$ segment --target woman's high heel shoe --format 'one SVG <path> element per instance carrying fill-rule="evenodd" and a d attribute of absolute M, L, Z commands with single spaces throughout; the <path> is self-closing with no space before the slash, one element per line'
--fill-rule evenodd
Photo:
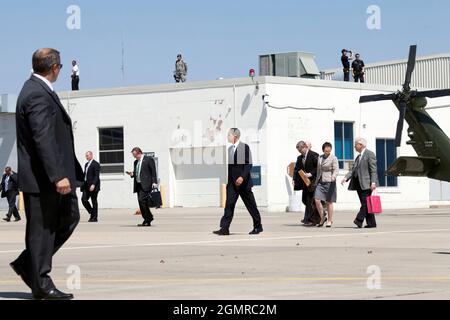
<path fill-rule="evenodd" d="M 332 221 L 328 221 L 326 225 L 326 228 L 331 228 L 333 223 Z"/>
<path fill-rule="evenodd" d="M 326 216 L 323 220 L 324 221 L 322 221 L 316 226 L 319 227 L 323 227 L 324 223 L 325 224 L 327 220 Z"/>

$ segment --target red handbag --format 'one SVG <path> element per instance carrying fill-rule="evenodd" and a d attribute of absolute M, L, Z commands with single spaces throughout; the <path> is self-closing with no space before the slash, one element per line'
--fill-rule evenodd
<path fill-rule="evenodd" d="M 382 209 L 380 196 L 376 195 L 371 195 L 366 198 L 367 205 L 367 209 L 369 214 L 380 214 L 382 213 Z"/>

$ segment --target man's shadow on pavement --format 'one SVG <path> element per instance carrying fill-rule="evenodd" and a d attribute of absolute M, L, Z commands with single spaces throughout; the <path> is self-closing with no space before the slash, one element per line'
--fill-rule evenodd
<path fill-rule="evenodd" d="M 33 300 L 33 297 L 31 293 L 17 292 L 0 292 L 0 299 L 12 299 L 17 300 L 15 299 L 24 300 Z"/>

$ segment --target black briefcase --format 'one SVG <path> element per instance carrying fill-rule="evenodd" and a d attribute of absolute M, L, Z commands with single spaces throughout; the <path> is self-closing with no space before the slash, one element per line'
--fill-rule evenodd
<path fill-rule="evenodd" d="M 162 200 L 160 191 L 157 189 L 153 189 L 149 195 L 149 206 L 152 208 L 160 208 L 162 205 Z"/>

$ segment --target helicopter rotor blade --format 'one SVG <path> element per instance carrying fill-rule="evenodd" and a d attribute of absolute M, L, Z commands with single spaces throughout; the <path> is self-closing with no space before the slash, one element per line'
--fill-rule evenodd
<path fill-rule="evenodd" d="M 371 102 L 388 100 L 392 100 L 396 98 L 396 95 L 394 94 L 375 94 L 377 95 L 372 95 L 364 96 L 360 97 L 360 99 L 359 103 L 366 103 Z"/>
<path fill-rule="evenodd" d="M 417 97 L 422 97 L 435 98 L 447 96 L 450 96 L 450 89 L 446 89 L 442 90 L 434 90 L 418 92 L 414 95 Z"/>
<path fill-rule="evenodd" d="M 398 121 L 396 135 L 395 142 L 396 140 L 396 146 L 400 148 L 401 144 L 403 129 L 404 122 L 407 108 L 407 106 L 406 102 L 400 102 L 399 106 L 400 110 L 399 120 Z"/>
<path fill-rule="evenodd" d="M 408 61 L 406 74 L 405 81 L 403 88 L 406 92 L 410 90 L 410 85 L 412 77 L 412 74 L 415 68 L 417 47 L 416 45 L 411 45 L 410 48 L 409 57 Z"/>

